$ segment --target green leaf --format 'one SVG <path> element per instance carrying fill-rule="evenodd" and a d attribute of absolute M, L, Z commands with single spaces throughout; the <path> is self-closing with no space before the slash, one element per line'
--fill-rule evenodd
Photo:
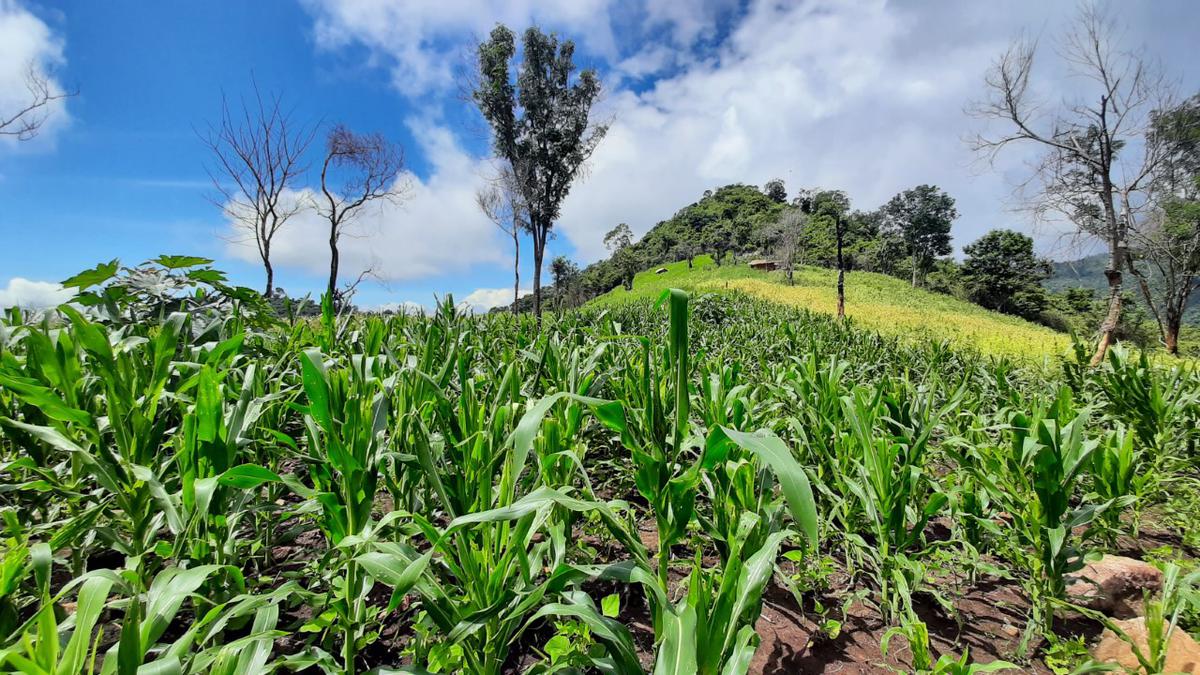
<path fill-rule="evenodd" d="M 65 288 L 77 288 L 81 290 L 100 284 L 112 278 L 116 275 L 120 263 L 116 258 L 107 263 L 100 263 L 94 268 L 83 271 L 61 282 Z"/>
<path fill-rule="evenodd" d="M 257 487 L 265 483 L 281 482 L 280 476 L 273 472 L 261 466 L 250 464 L 243 464 L 229 469 L 220 476 L 219 481 L 221 485 L 234 487 L 240 489 L 249 489 Z"/>
<path fill-rule="evenodd" d="M 211 259 L 193 256 L 175 255 L 162 255 L 153 261 L 168 269 L 179 269 L 211 264 L 215 261 Z"/>
<path fill-rule="evenodd" d="M 104 609 L 113 580 L 105 577 L 92 577 L 83 583 L 78 596 L 75 617 L 75 627 L 59 663 L 56 675 L 74 675 L 85 671 L 84 667 L 91 641 L 93 628 Z"/>
<path fill-rule="evenodd" d="M 409 559 L 399 555 L 375 551 L 354 558 L 370 576 L 394 589 L 399 594 L 405 593 L 417 583 L 432 557 L 434 549 L 430 549 L 427 553 L 415 559 Z"/>
<path fill-rule="evenodd" d="M 696 648 L 696 612 L 694 607 L 686 603 L 686 598 L 679 607 L 662 613 L 663 636 L 658 648 L 658 654 L 653 675 L 694 675 L 698 672 Z"/>
<path fill-rule="evenodd" d="M 604 597 L 601 601 L 601 606 L 603 615 L 610 618 L 616 618 L 620 612 L 620 596 L 614 593 Z"/>
<path fill-rule="evenodd" d="M 743 448 L 753 453 L 772 470 L 782 489 L 792 517 L 807 539 L 813 551 L 818 550 L 818 518 L 816 505 L 809 480 L 803 468 L 796 460 L 787 445 L 771 431 L 765 429 L 755 433 L 746 433 L 721 427 L 726 436 Z"/>
<path fill-rule="evenodd" d="M 309 412 L 325 432 L 332 432 L 333 426 L 329 404 L 329 392 L 323 355 L 319 349 L 309 349 L 304 351 L 301 358 L 302 378 L 304 388 L 309 400 Z"/>

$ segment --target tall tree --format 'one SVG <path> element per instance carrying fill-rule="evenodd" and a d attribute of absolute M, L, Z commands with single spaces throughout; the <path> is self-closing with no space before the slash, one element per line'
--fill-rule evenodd
<path fill-rule="evenodd" d="M 993 136 L 978 135 L 972 146 L 990 160 L 1009 145 L 1026 144 L 1040 147 L 1043 153 L 1031 181 L 1040 188 L 1033 196 L 1033 207 L 1042 214 L 1058 214 L 1071 220 L 1081 232 L 1101 239 L 1108 248 L 1108 311 L 1099 328 L 1099 340 L 1091 362 L 1098 365 L 1112 341 L 1121 316 L 1123 270 L 1126 264 L 1132 210 L 1160 158 L 1150 144 L 1141 158 L 1124 157 L 1121 149 L 1144 138 L 1153 108 L 1165 109 L 1170 93 L 1164 79 L 1142 52 L 1124 50 L 1116 43 L 1117 25 L 1094 4 L 1083 4 L 1076 19 L 1056 45 L 1056 51 L 1079 82 L 1092 89 L 1080 98 L 1064 100 L 1054 108 L 1036 98 L 1031 82 L 1038 44 L 1026 38 L 1013 43 L 995 62 L 986 77 L 987 97 L 972 110 L 985 119 L 999 122 L 1008 132 Z"/>
<path fill-rule="evenodd" d="M 620 223 L 608 232 L 604 238 L 604 244 L 612 254 L 612 259 L 620 274 L 622 285 L 628 290 L 632 290 L 633 278 L 637 271 L 637 262 L 632 245 L 633 241 L 632 231 L 626 223 Z"/>
<path fill-rule="evenodd" d="M 578 265 L 565 256 L 559 255 L 551 261 L 550 270 L 558 303 L 558 308 L 572 307 L 578 304 L 580 272 Z"/>
<path fill-rule="evenodd" d="M 324 200 L 318 200 L 317 211 L 329 224 L 330 265 L 327 292 L 335 303 L 342 301 L 337 286 L 340 259 L 339 240 L 366 205 L 379 201 L 397 202 L 401 200 L 407 188 L 397 180 L 403 167 L 403 152 L 380 134 L 356 134 L 339 123 L 329 131 L 320 177 L 320 186 Z"/>
<path fill-rule="evenodd" d="M 532 27 L 525 32 L 523 40 L 523 59 L 513 80 L 511 63 L 516 53 L 514 33 L 499 24 L 478 50 L 479 81 L 472 94 L 483 116 L 492 127 L 494 151 L 512 167 L 528 216 L 533 247 L 534 269 L 534 310 L 540 328 L 541 300 L 541 269 L 546 244 L 572 183 L 608 128 L 590 123 L 590 110 L 600 91 L 600 82 L 592 69 L 582 70 L 575 78 L 574 43 Z"/>
<path fill-rule="evenodd" d="M 26 141 L 36 137 L 53 110 L 54 103 L 77 93 L 73 91 L 64 91 L 57 86 L 50 76 L 32 61 L 28 64 L 24 78 L 27 95 L 17 108 L 10 110 L 0 110 L 0 137 L 14 138 L 19 141 Z"/>
<path fill-rule="evenodd" d="M 845 317 L 845 266 L 844 248 L 847 220 L 847 215 L 850 209 L 849 197 L 841 190 L 823 190 L 806 193 L 800 203 L 802 209 L 807 209 L 813 216 L 814 225 L 819 227 L 823 224 L 828 229 L 833 230 L 835 240 L 837 277 L 837 317 L 840 319 Z"/>
<path fill-rule="evenodd" d="M 510 165 L 503 163 L 497 174 L 488 185 L 476 192 L 477 205 L 493 223 L 512 239 L 514 247 L 514 291 L 512 309 L 513 314 L 518 313 L 520 293 L 520 234 L 530 230 L 527 212 L 515 175 Z"/>
<path fill-rule="evenodd" d="M 275 237 L 291 218 L 306 206 L 293 190 L 305 171 L 304 156 L 316 133 L 316 126 L 297 125 L 288 111 L 283 110 L 279 95 L 263 95 L 255 83 L 253 101 L 241 100 L 240 112 L 232 112 L 226 100 L 222 100 L 222 115 L 219 123 L 211 126 L 203 140 L 212 154 L 216 165 L 208 167 L 208 173 L 220 197 L 217 203 L 232 222 L 244 235 L 244 241 L 253 241 L 264 267 L 266 276 L 264 296 L 271 297 L 274 289 L 274 271 L 271 259 L 271 247 Z"/>
<path fill-rule="evenodd" d="M 887 226 L 900 233 L 905 243 L 906 251 L 911 260 L 911 282 L 913 287 L 920 285 L 936 257 L 952 253 L 950 230 L 953 221 L 957 216 L 954 199 L 934 185 L 921 185 L 896 195 L 883 208 Z"/>
<path fill-rule="evenodd" d="M 1200 95 L 1196 95 L 1172 108 L 1153 113 L 1147 144 L 1156 146 L 1160 160 L 1150 182 L 1150 210 L 1145 217 L 1134 223 L 1131 234 L 1131 247 L 1126 266 L 1136 277 L 1143 296 L 1158 325 L 1162 342 L 1169 353 L 1177 354 L 1179 334 L 1190 297 L 1200 286 Z"/>
<path fill-rule="evenodd" d="M 1049 262 L 1035 256 L 1033 241 L 1029 236 L 1010 230 L 999 229 L 990 231 L 978 240 L 962 249 L 966 255 L 961 272 L 969 300 L 986 308 L 1031 319 L 1036 317 L 1046 307 L 1047 297 L 1042 283 L 1052 272 Z"/>
<path fill-rule="evenodd" d="M 763 188 L 763 193 L 774 201 L 781 204 L 787 202 L 787 192 L 783 180 L 778 178 L 768 181 Z"/>

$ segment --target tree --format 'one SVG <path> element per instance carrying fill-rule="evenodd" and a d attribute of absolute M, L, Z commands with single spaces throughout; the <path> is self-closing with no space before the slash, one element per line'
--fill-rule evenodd
<path fill-rule="evenodd" d="M 671 249 L 671 258 L 676 261 L 681 260 L 686 260 L 689 269 L 693 269 L 693 262 L 696 255 L 699 255 L 700 251 L 699 246 L 693 242 L 689 241 L 682 241 L 676 243 Z"/>
<path fill-rule="evenodd" d="M 608 232 L 604 238 L 604 244 L 612 253 L 612 258 L 620 274 L 622 285 L 628 290 L 632 290 L 633 279 L 637 271 L 637 262 L 632 245 L 632 232 L 627 224 L 621 223 Z"/>
<path fill-rule="evenodd" d="M 1151 130 L 1146 143 L 1157 146 L 1160 159 L 1150 183 L 1151 212 L 1131 229 L 1131 252 L 1126 261 L 1128 269 L 1137 277 L 1140 290 L 1159 328 L 1160 338 L 1168 353 L 1177 354 L 1179 333 L 1191 294 L 1200 288 L 1200 94 L 1172 108 L 1152 113 Z M 1150 267 L 1150 279 L 1141 267 Z"/>
<path fill-rule="evenodd" d="M 844 245 L 847 217 L 850 207 L 849 197 L 840 190 L 815 191 L 801 208 L 807 207 L 814 217 L 814 221 L 827 223 L 834 231 L 836 252 L 837 280 L 837 317 L 840 319 L 845 317 L 845 297 L 844 288 L 845 270 Z"/>
<path fill-rule="evenodd" d="M 896 195 L 883 208 L 887 227 L 899 232 L 905 244 L 906 252 L 911 260 L 911 280 L 913 288 L 920 285 L 936 257 L 952 253 L 950 230 L 952 222 L 957 216 L 953 198 L 935 186 L 921 185 Z"/>
<path fill-rule="evenodd" d="M 1170 97 L 1164 79 L 1141 52 L 1121 50 L 1114 37 L 1118 32 L 1112 20 L 1094 5 L 1083 5 L 1074 23 L 1059 42 L 1056 49 L 1074 76 L 1094 88 L 1082 100 L 1064 100 L 1052 113 L 1046 113 L 1049 106 L 1036 99 L 1030 83 L 1038 44 L 1025 38 L 1014 43 L 995 62 L 985 78 L 987 97 L 972 110 L 984 119 L 1000 121 L 1008 131 L 995 137 L 977 136 L 972 146 L 990 160 L 1009 145 L 1024 144 L 1040 147 L 1044 153 L 1030 180 L 1040 187 L 1031 200 L 1038 214 L 1060 214 L 1074 223 L 1080 232 L 1101 239 L 1108 247 L 1109 261 L 1105 273 L 1109 289 L 1107 314 L 1100 326 L 1098 343 L 1091 362 L 1098 365 L 1112 341 L 1122 312 L 1122 271 L 1125 267 L 1132 210 L 1159 160 L 1155 145 L 1147 143 L 1141 160 L 1126 159 L 1120 152 L 1130 143 L 1140 141 L 1148 129 L 1149 112 Z"/>
<path fill-rule="evenodd" d="M 1042 283 L 1052 272 L 1049 262 L 1035 256 L 1033 240 L 1029 236 L 1007 229 L 991 230 L 978 240 L 962 249 L 966 256 L 960 271 L 969 300 L 986 308 L 1030 319 L 1036 318 L 1046 307 L 1047 298 Z"/>
<path fill-rule="evenodd" d="M 523 59 L 513 82 L 510 64 L 515 54 L 515 35 L 507 28 L 499 24 L 478 50 L 479 81 L 473 92 L 473 97 L 493 131 L 493 143 L 496 154 L 511 165 L 527 213 L 534 257 L 534 310 L 540 328 L 541 300 L 541 269 L 546 244 L 573 181 L 607 130 L 607 126 L 590 124 L 590 110 L 601 89 L 595 71 L 588 69 L 571 78 L 576 69 L 573 59 L 574 45 L 531 26 L 523 36 Z"/>
<path fill-rule="evenodd" d="M 28 66 L 24 78 L 28 95 L 18 109 L 7 111 L 0 111 L 0 136 L 14 138 L 18 141 L 26 141 L 36 137 L 52 111 L 52 103 L 76 95 L 75 91 L 65 92 L 58 88 L 48 75 L 39 68 L 36 63 L 30 62 Z"/>
<path fill-rule="evenodd" d="M 805 229 L 809 219 L 808 215 L 798 208 L 792 208 L 785 211 L 768 232 L 769 244 L 780 266 L 784 272 L 788 285 L 794 285 L 794 272 L 803 244 Z"/>
<path fill-rule="evenodd" d="M 330 271 L 326 291 L 335 303 L 340 302 L 337 280 L 339 271 L 339 240 L 364 207 L 376 201 L 398 202 L 403 196 L 407 187 L 396 182 L 403 167 L 403 153 L 399 147 L 391 143 L 380 134 L 356 134 L 339 123 L 331 129 L 327 138 L 325 155 L 320 176 L 320 185 L 324 200 L 318 202 L 317 211 L 329 223 Z"/>
<path fill-rule="evenodd" d="M 515 315 L 518 311 L 520 294 L 520 234 L 530 230 L 527 212 L 515 175 L 510 165 L 505 163 L 501 167 L 497 175 L 488 186 L 480 189 L 476 194 L 477 204 L 487 217 L 512 239 L 514 246 L 514 290 L 512 310 Z"/>
<path fill-rule="evenodd" d="M 769 181 L 764 185 L 763 193 L 778 204 L 786 203 L 787 199 L 787 194 L 784 182 L 780 179 L 776 178 Z"/>
<path fill-rule="evenodd" d="M 306 168 L 303 158 L 316 132 L 316 127 L 296 126 L 289 113 L 283 110 L 279 95 L 264 96 L 254 84 L 254 100 L 248 103 L 242 99 L 240 112 L 234 115 L 223 98 L 221 123 L 211 127 L 203 140 L 215 158 L 215 166 L 209 167 L 208 172 L 220 197 L 218 204 L 237 229 L 243 232 L 245 241 L 253 241 L 264 267 L 266 276 L 264 296 L 271 297 L 274 287 L 274 271 L 271 261 L 271 246 L 274 238 L 292 217 L 306 206 L 292 191 Z"/>
<path fill-rule="evenodd" d="M 578 288 L 581 274 L 578 265 L 566 257 L 561 255 L 554 258 L 551 262 L 550 269 L 555 291 L 559 301 L 559 310 L 565 306 L 570 307 L 577 305 Z"/>

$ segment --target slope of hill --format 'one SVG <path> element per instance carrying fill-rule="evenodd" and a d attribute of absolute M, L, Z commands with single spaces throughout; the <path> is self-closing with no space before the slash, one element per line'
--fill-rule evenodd
<path fill-rule="evenodd" d="M 1097 254 L 1076 260 L 1066 261 L 1053 261 L 1051 275 L 1043 284 L 1049 291 L 1060 292 L 1070 288 L 1089 288 L 1099 292 L 1108 288 L 1104 273 L 1107 263 L 1107 254 Z"/>
<path fill-rule="evenodd" d="M 1098 254 L 1072 261 L 1054 262 L 1051 276 L 1043 284 L 1049 291 L 1060 292 L 1070 288 L 1089 288 L 1101 294 L 1107 291 L 1107 281 L 1104 275 L 1104 271 L 1107 265 L 1107 254 Z M 1184 316 L 1184 324 L 1200 327 L 1200 293 L 1192 295 L 1188 304 L 1189 308 Z M 1145 306 L 1143 297 L 1127 274 L 1126 288 L 1129 294 L 1139 306 Z"/>
<path fill-rule="evenodd" d="M 1027 361 L 1057 360 L 1069 347 L 1070 341 L 1066 335 L 1021 319 L 989 311 L 978 306 L 946 295 L 913 288 L 906 282 L 885 275 L 855 271 L 846 274 L 846 314 L 858 325 L 887 334 L 912 339 L 946 340 L 956 345 Z M 829 313 L 836 312 L 836 272 L 823 268 L 807 267 L 796 270 L 794 286 L 786 286 L 781 273 L 756 272 L 745 265 L 715 266 L 707 256 L 699 256 L 691 270 L 684 261 L 636 274 L 632 292 L 619 287 L 593 300 L 592 304 L 603 306 L 637 298 L 654 297 L 670 286 L 696 290 L 737 290 L 772 301 Z"/>

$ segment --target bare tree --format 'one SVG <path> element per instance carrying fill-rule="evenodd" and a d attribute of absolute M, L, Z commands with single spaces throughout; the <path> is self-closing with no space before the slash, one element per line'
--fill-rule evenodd
<path fill-rule="evenodd" d="M 520 186 L 510 164 L 503 163 L 495 177 L 490 180 L 488 185 L 478 190 L 476 194 L 477 205 L 490 220 L 507 235 L 511 237 L 514 247 L 514 289 L 512 312 L 517 314 L 520 295 L 520 233 L 529 231 L 530 227 L 527 212 L 521 194 Z"/>
<path fill-rule="evenodd" d="M 365 206 L 376 201 L 399 202 L 405 196 L 408 186 L 397 181 L 404 164 L 402 149 L 379 134 L 356 134 L 339 123 L 329 131 L 320 177 L 321 190 L 325 200 L 317 202 L 317 212 L 329 223 L 330 271 L 326 291 L 335 302 L 340 301 L 337 285 L 340 257 L 338 247 L 340 239 Z M 356 286 L 364 277 L 360 276 Z"/>
<path fill-rule="evenodd" d="M 54 102 L 76 95 L 76 91 L 61 91 L 52 81 L 49 76 L 38 67 L 36 63 L 32 62 L 28 65 L 24 80 L 29 95 L 16 111 L 0 111 L 0 136 L 12 137 L 19 141 L 26 141 L 36 137 L 52 111 Z"/>
<path fill-rule="evenodd" d="M 215 163 L 207 169 L 220 198 L 214 201 L 245 236 L 238 241 L 253 241 L 265 269 L 266 279 L 264 295 L 270 298 L 274 289 L 274 272 L 271 261 L 271 246 L 275 236 L 291 217 L 305 208 L 303 201 L 288 194 L 308 167 L 303 162 L 306 152 L 316 133 L 316 126 L 296 125 L 289 112 L 283 110 L 279 95 L 264 96 L 255 83 L 252 101 L 241 100 L 240 112 L 231 112 L 227 100 L 222 99 L 222 116 L 219 124 L 211 125 L 202 139 L 213 155 Z"/>
<path fill-rule="evenodd" d="M 1099 341 L 1091 363 L 1098 364 L 1104 357 L 1121 315 L 1122 271 L 1126 265 L 1130 218 L 1121 216 L 1139 205 L 1139 197 L 1159 159 L 1152 144 L 1144 145 L 1145 152 L 1136 160 L 1121 153 L 1142 140 L 1148 128 L 1151 110 L 1162 107 L 1169 99 L 1168 84 L 1144 54 L 1120 50 L 1115 43 L 1117 31 L 1112 19 L 1094 5 L 1082 5 L 1075 21 L 1058 44 L 1057 52 L 1073 74 L 1091 89 L 1084 99 L 1062 101 L 1050 114 L 1032 93 L 1030 83 L 1038 42 L 1027 39 L 1018 40 L 996 60 L 986 76 L 987 97 L 970 109 L 983 119 L 1000 120 L 1008 132 L 995 136 L 978 135 L 971 145 L 990 161 L 1003 149 L 1014 144 L 1032 144 L 1044 150 L 1030 181 L 1039 187 L 1032 200 L 1035 212 L 1043 216 L 1053 214 L 1067 217 L 1082 233 L 1100 238 L 1108 247 L 1109 261 L 1105 272 L 1109 288 L 1108 312 L 1099 329 Z"/>
<path fill-rule="evenodd" d="M 767 234 L 779 265 L 784 272 L 788 285 L 794 285 L 794 270 L 799 261 L 803 246 L 805 230 L 809 217 L 801 208 L 789 208 L 783 212 L 778 221 Z"/>

